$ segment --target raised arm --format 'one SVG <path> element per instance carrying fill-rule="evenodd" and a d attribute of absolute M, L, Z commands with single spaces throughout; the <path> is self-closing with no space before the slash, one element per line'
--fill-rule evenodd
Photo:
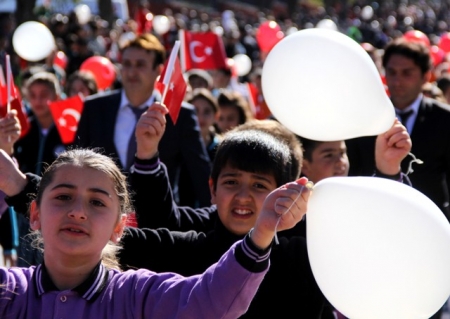
<path fill-rule="evenodd" d="M 210 213 L 216 209 L 209 207 L 202 209 L 195 209 L 188 207 L 179 207 L 173 199 L 173 195 L 166 168 L 160 161 L 158 155 L 158 146 L 165 129 L 166 120 L 165 115 L 167 111 L 166 107 L 156 102 L 143 114 L 137 124 L 136 129 L 137 151 L 135 164 L 132 168 L 129 180 L 131 188 L 134 192 L 134 205 L 136 209 L 138 224 L 140 228 L 157 228 L 164 227 L 172 230 L 183 231 L 193 230 L 200 231 L 206 231 L 211 229 L 215 219 L 211 219 Z"/>

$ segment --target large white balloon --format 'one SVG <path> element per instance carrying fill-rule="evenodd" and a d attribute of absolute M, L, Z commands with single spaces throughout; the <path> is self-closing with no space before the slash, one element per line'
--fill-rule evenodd
<path fill-rule="evenodd" d="M 15 31 L 12 38 L 12 43 L 15 51 L 19 56 L 25 60 L 33 62 L 42 60 L 49 56 L 56 46 L 54 38 L 51 32 L 44 24 L 34 21 L 29 21 L 19 25 Z"/>
<path fill-rule="evenodd" d="M 386 93 L 377 69 L 373 61 L 360 45 L 349 37 L 339 32 L 316 28 L 299 31 L 284 38 L 269 53 L 263 67 L 262 80 L 262 88 L 266 102 L 273 115 L 283 124 L 296 134 L 313 140 L 328 141 L 344 140 L 361 136 L 377 135 L 386 131 L 392 126 L 395 118 L 394 108 Z"/>
<path fill-rule="evenodd" d="M 252 63 L 250 58 L 245 54 L 238 54 L 233 57 L 235 70 L 238 76 L 243 76 L 247 75 L 250 71 L 252 67 Z"/>
<path fill-rule="evenodd" d="M 317 183 L 309 200 L 307 218 L 307 238 L 308 252 L 313 273 L 320 288 L 328 300 L 341 312 L 349 318 L 385 319 L 396 318 L 428 318 L 438 311 L 450 295 L 450 224 L 436 205 L 422 193 L 401 183 L 374 177 L 331 177 Z"/>
<path fill-rule="evenodd" d="M 156 15 L 153 19 L 152 26 L 154 31 L 160 35 L 162 35 L 168 32 L 170 28 L 170 21 L 168 17 L 163 15 Z"/>

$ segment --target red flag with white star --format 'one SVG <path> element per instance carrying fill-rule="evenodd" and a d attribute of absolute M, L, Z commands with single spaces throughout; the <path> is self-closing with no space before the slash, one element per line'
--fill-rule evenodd
<path fill-rule="evenodd" d="M 19 90 L 14 84 L 12 80 L 12 75 L 10 66 L 7 68 L 8 74 L 8 81 L 5 80 L 5 77 L 3 71 L 3 69 L 0 65 L 0 117 L 3 118 L 6 114 L 8 112 L 8 108 L 15 109 L 17 112 L 17 116 L 21 126 L 21 132 L 20 137 L 24 136 L 28 133 L 29 129 L 29 122 L 26 110 L 22 102 Z M 8 94 L 9 96 L 9 107 L 8 104 Z M 6 63 L 9 63 L 8 58 Z"/>
<path fill-rule="evenodd" d="M 175 46 L 169 59 L 166 63 L 162 72 L 156 84 L 156 89 L 162 93 L 162 103 L 168 108 L 170 117 L 175 125 L 176 123 L 187 88 L 187 84 L 182 74 L 180 62 L 177 55 L 179 46 L 179 44 Z"/>
<path fill-rule="evenodd" d="M 224 46 L 221 37 L 217 34 L 213 32 L 200 32 L 202 33 L 191 32 L 184 30 L 180 30 L 180 38 L 182 42 L 181 49 L 181 56 L 184 72 L 193 69 L 202 69 L 207 70 L 224 68 L 228 68 L 226 62 L 226 55 Z"/>
<path fill-rule="evenodd" d="M 79 122 L 83 108 L 83 100 L 79 95 L 63 100 L 52 102 L 50 105 L 50 109 L 56 128 L 57 128 L 62 141 L 65 144 L 70 144 L 74 141 Z"/>

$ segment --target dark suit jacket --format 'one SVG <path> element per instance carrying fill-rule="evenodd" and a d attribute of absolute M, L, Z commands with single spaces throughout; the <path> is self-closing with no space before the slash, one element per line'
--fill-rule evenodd
<path fill-rule="evenodd" d="M 412 169 L 415 171 L 409 175 L 413 187 L 429 197 L 444 213 L 450 221 L 449 200 L 450 170 L 450 106 L 429 98 L 424 97 L 419 108 L 419 111 L 411 133 L 412 147 L 411 153 L 424 162 L 423 164 L 412 164 Z M 375 137 L 364 137 L 350 140 L 347 141 L 348 155 L 350 163 L 350 170 L 349 175 L 372 175 L 374 164 Z M 402 163 L 402 171 L 406 173 L 412 157 L 408 156 Z"/>
<path fill-rule="evenodd" d="M 169 115 L 166 116 L 167 123 L 165 132 L 159 145 L 160 157 L 167 167 L 172 185 L 177 185 L 180 167 L 184 162 L 189 171 L 193 183 L 189 187 L 194 189 L 197 200 L 202 206 L 210 205 L 210 193 L 208 183 L 210 171 L 210 162 L 203 142 L 201 137 L 195 110 L 190 104 L 183 103 L 176 125 L 174 125 Z M 85 101 L 82 115 L 79 124 L 75 143 L 82 147 L 99 147 L 103 149 L 105 154 L 114 158 L 118 165 L 122 168 L 114 142 L 114 134 L 116 118 L 120 104 L 121 96 L 121 91 L 114 91 L 109 93 L 93 95 Z M 184 189 L 177 189 L 181 193 Z"/>

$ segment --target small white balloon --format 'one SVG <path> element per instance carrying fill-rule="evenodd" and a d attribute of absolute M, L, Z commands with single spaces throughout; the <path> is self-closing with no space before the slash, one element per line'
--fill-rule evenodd
<path fill-rule="evenodd" d="M 291 27 L 287 29 L 286 34 L 287 35 L 293 34 L 294 33 L 298 31 L 299 30 L 295 27 Z"/>
<path fill-rule="evenodd" d="M 25 60 L 33 62 L 39 61 L 49 56 L 56 47 L 54 38 L 51 32 L 44 24 L 33 21 L 29 21 L 19 25 L 15 31 L 12 38 L 12 43 L 15 51 L 19 56 Z"/>
<path fill-rule="evenodd" d="M 333 20 L 329 19 L 323 19 L 317 23 L 316 28 L 331 30 L 336 31 L 338 30 L 336 23 Z"/>
<path fill-rule="evenodd" d="M 218 35 L 221 36 L 223 36 L 224 32 L 224 29 L 220 26 L 216 26 L 213 28 L 213 32 Z"/>
<path fill-rule="evenodd" d="M 450 225 L 440 209 L 427 197 L 413 188 L 392 180 L 373 177 L 331 177 L 317 183 L 308 202 L 307 225 L 307 242 L 309 259 L 314 276 L 321 290 L 332 305 L 347 317 L 352 318 L 382 319 L 413 318 L 421 319 L 430 318 L 443 305 L 450 295 Z"/>
<path fill-rule="evenodd" d="M 84 4 L 78 4 L 74 9 L 74 11 L 80 24 L 85 24 L 89 22 L 91 18 L 91 12 L 90 7 Z"/>
<path fill-rule="evenodd" d="M 168 17 L 166 16 L 161 15 L 157 15 L 155 16 L 154 16 L 152 24 L 153 28 L 154 31 L 160 35 L 162 35 L 168 32 L 170 28 L 170 21 Z"/>
<path fill-rule="evenodd" d="M 372 59 L 358 43 L 340 32 L 315 28 L 313 29 L 301 30 L 284 38 L 270 51 L 264 63 L 262 75 L 262 88 L 266 102 L 273 115 L 284 125 L 296 134 L 313 140 L 326 141 L 344 140 L 361 136 L 377 135 L 387 131 L 393 124 L 395 117 L 394 108 L 386 93 L 378 71 Z"/>
<path fill-rule="evenodd" d="M 250 58 L 245 54 L 238 54 L 233 57 L 234 63 L 234 67 L 238 76 L 243 76 L 247 75 L 250 71 L 252 67 L 252 63 Z"/>
<path fill-rule="evenodd" d="M 364 7 L 361 12 L 361 17 L 365 20 L 370 20 L 373 16 L 374 12 L 372 7 L 368 5 Z"/>

